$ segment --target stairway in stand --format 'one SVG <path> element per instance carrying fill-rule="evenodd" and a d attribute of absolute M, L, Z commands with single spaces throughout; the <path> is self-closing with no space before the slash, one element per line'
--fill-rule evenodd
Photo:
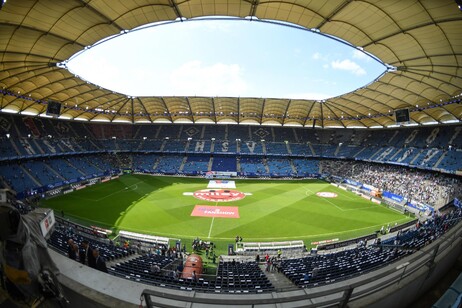
<path fill-rule="evenodd" d="M 267 272 L 266 269 L 266 264 L 260 262 L 259 266 L 262 271 L 266 275 L 268 279 L 276 290 L 280 291 L 297 289 L 297 287 L 282 273 L 275 270 Z"/>

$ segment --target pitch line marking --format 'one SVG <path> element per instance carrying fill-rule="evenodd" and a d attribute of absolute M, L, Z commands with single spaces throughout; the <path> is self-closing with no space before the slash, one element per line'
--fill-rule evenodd
<path fill-rule="evenodd" d="M 371 204 L 371 206 L 358 208 L 349 209 L 343 210 L 346 211 L 353 211 L 367 209 L 376 209 L 377 207 Z"/>
<path fill-rule="evenodd" d="M 373 206 L 373 205 L 366 207 L 351 209 L 343 209 L 338 206 L 326 198 L 321 198 L 324 200 L 330 203 L 340 210 L 343 211 L 354 211 L 358 210 L 374 208 L 374 209 L 378 207 Z M 305 187 L 304 189 L 306 190 L 305 193 L 308 196 L 316 195 L 314 194 L 316 193 L 310 190 Z M 355 200 L 354 199 L 348 196 L 344 195 L 341 196 L 345 196 L 353 200 Z M 308 194 L 309 191 L 312 194 Z"/>
<path fill-rule="evenodd" d="M 69 217 L 71 217 L 78 220 L 83 221 L 97 223 L 103 226 L 105 226 L 109 229 L 115 226 L 109 226 L 106 222 L 104 222 L 98 220 L 94 220 L 79 216 L 75 215 L 67 214 L 66 212 L 66 216 Z"/>
<path fill-rule="evenodd" d="M 344 190 L 340 191 L 341 195 L 351 200 L 356 200 L 350 196 L 349 197 L 349 192 L 343 191 Z"/>
<path fill-rule="evenodd" d="M 307 235 L 295 236 L 298 237 L 305 237 L 303 238 L 310 237 L 317 237 L 334 235 L 339 234 L 352 232 L 359 231 L 371 228 L 377 228 L 387 224 L 388 223 L 392 224 L 396 222 L 396 223 L 407 220 L 407 218 L 403 218 L 405 219 L 396 220 L 396 221 L 387 222 L 377 225 L 361 228 L 348 230 L 346 231 L 341 231 L 330 233 Z M 259 240 L 269 240 L 274 239 L 278 240 L 291 239 L 296 238 L 293 236 L 291 237 L 286 237 L 266 238 L 259 238 Z M 226 238 L 216 238 L 219 239 L 228 239 Z"/>
<path fill-rule="evenodd" d="M 327 202 L 328 202 L 333 205 L 338 209 L 342 211 L 346 211 L 335 204 L 325 198 L 322 198 L 322 200 L 323 200 Z M 313 195 L 316 193 L 312 191 L 306 188 L 305 187 L 306 191 L 308 191 L 312 193 L 311 195 Z"/>
<path fill-rule="evenodd" d="M 393 223 L 398 223 L 407 219 L 407 218 L 402 219 L 398 220 L 387 222 L 377 225 L 356 229 L 349 230 L 345 231 L 341 231 L 329 233 L 320 234 L 302 235 L 293 236 L 287 237 L 282 237 L 260 238 L 255 238 L 255 241 L 270 240 L 270 241 L 281 240 L 288 240 L 301 237 L 305 238 L 314 237 L 318 237 L 334 235 L 351 232 L 359 231 L 371 228 L 377 228 L 387 224 L 388 223 L 392 224 Z M 160 236 L 184 238 L 190 238 L 192 239 L 198 236 L 184 235 L 168 233 L 156 232 L 154 234 Z M 213 237 L 213 239 L 220 240 L 234 240 L 234 238 Z M 142 232 L 140 231 L 133 231 L 136 232 Z"/>
<path fill-rule="evenodd" d="M 342 211 L 347 211 L 343 209 L 336 205 L 336 204 L 325 198 L 323 198 L 323 200 L 333 205 L 337 208 Z"/>
<path fill-rule="evenodd" d="M 215 217 L 212 217 L 211 225 L 210 226 L 208 236 L 207 238 L 210 239 L 211 232 L 213 227 Z M 218 202 L 217 203 L 216 201 L 215 206 L 217 206 Z"/>
<path fill-rule="evenodd" d="M 69 194 L 69 197 L 70 195 L 73 199 L 74 198 L 86 201 L 92 202 L 97 201 L 97 200 L 86 198 L 72 194 Z"/>
<path fill-rule="evenodd" d="M 96 202 L 103 200 L 108 197 L 123 191 L 126 189 L 124 187 L 123 189 L 116 191 L 101 198 L 95 200 L 93 201 L 98 201 Z M 139 187 L 136 185 L 143 182 L 141 181 L 138 182 L 129 186 L 126 187 L 131 187 L 136 186 L 135 190 Z M 135 189 L 132 189 L 130 190 L 134 190 Z"/>

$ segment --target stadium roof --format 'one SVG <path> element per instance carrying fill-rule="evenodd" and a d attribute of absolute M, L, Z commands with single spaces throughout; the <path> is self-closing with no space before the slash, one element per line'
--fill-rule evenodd
<path fill-rule="evenodd" d="M 320 126 L 364 127 L 387 126 L 394 124 L 393 109 L 411 108 L 411 119 L 417 123 L 443 123 L 462 119 L 462 105 L 453 100 L 462 97 L 462 14 L 454 0 L 360 0 L 298 0 L 270 1 L 212 0 L 208 1 L 146 0 L 129 1 L 121 0 L 70 0 L 66 1 L 44 0 L 0 1 L 0 67 L 1 109 L 5 112 L 19 112 L 25 114 L 44 114 L 49 99 L 63 102 L 62 118 L 97 121 L 157 122 L 232 123 Z M 338 37 L 390 64 L 390 71 L 367 86 L 341 96 L 321 101 L 291 99 L 216 97 L 130 97 L 104 89 L 80 79 L 59 64 L 76 53 L 108 37 L 121 34 L 148 23 L 195 18 L 205 16 L 227 16 L 287 22 L 321 33 Z"/>

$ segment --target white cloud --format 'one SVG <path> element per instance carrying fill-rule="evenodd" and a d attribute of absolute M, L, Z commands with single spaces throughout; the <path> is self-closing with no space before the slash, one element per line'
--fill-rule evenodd
<path fill-rule="evenodd" d="M 369 62 L 371 59 L 372 58 L 363 52 L 359 50 L 355 49 L 353 52 L 353 58 L 356 59 L 363 60 Z"/>
<path fill-rule="evenodd" d="M 345 70 L 350 72 L 358 76 L 366 75 L 367 74 L 365 70 L 359 65 L 355 62 L 352 61 L 348 59 L 347 59 L 340 61 L 341 60 L 336 60 L 331 62 L 331 67 L 334 69 Z"/>
<path fill-rule="evenodd" d="M 147 95 L 153 95 L 152 90 L 153 84 L 161 81 L 160 77 L 156 75 L 154 70 L 148 66 L 140 68 L 135 65 L 131 66 L 126 63 L 117 63 L 103 56 L 99 55 L 90 56 L 90 54 L 84 58 L 76 58 L 69 62 L 70 70 L 85 80 L 107 89 L 128 95 L 140 96 Z"/>
<path fill-rule="evenodd" d="M 175 90 L 175 95 L 187 95 L 210 96 L 243 96 L 248 87 L 246 82 L 242 77 L 242 68 L 237 64 L 228 64 L 218 63 L 208 66 L 203 65 L 200 61 L 190 61 L 173 70 L 170 75 L 170 84 Z"/>
<path fill-rule="evenodd" d="M 316 60 L 327 61 L 328 61 L 328 55 L 324 55 L 319 52 L 315 52 L 312 56 L 312 59 Z"/>
<path fill-rule="evenodd" d="M 100 85 L 104 87 L 110 87 L 111 84 L 116 83 L 120 80 L 122 75 L 120 68 L 113 63 L 105 58 L 96 56 L 92 57 L 89 56 L 85 58 L 80 56 L 69 62 L 68 66 L 71 72 L 78 72 L 78 75 L 87 80 L 93 83 Z"/>
<path fill-rule="evenodd" d="M 70 66 L 71 71 L 78 71 L 78 75 L 88 81 L 109 89 L 129 95 L 139 96 L 160 95 L 174 95 L 187 96 L 191 95 L 210 96 L 245 96 L 248 86 L 243 77 L 243 69 L 237 64 L 229 64 L 217 63 L 207 66 L 198 61 L 192 61 L 185 63 L 178 67 L 173 69 L 170 73 L 161 69 L 157 70 L 148 63 L 143 67 L 130 66 L 120 67 L 102 57 L 86 57 L 84 64 L 79 61 L 73 62 Z"/>

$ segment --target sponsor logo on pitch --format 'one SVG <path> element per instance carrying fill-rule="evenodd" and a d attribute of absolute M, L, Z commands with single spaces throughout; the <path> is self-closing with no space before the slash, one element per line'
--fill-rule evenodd
<path fill-rule="evenodd" d="M 336 193 L 330 192 L 318 192 L 315 194 L 319 197 L 330 198 L 336 198 L 338 195 Z"/>
<path fill-rule="evenodd" d="M 193 193 L 193 196 L 198 199 L 207 201 L 216 202 L 228 202 L 240 200 L 244 198 L 245 194 L 241 192 L 236 190 L 216 189 L 207 189 L 203 190 L 200 190 Z"/>

